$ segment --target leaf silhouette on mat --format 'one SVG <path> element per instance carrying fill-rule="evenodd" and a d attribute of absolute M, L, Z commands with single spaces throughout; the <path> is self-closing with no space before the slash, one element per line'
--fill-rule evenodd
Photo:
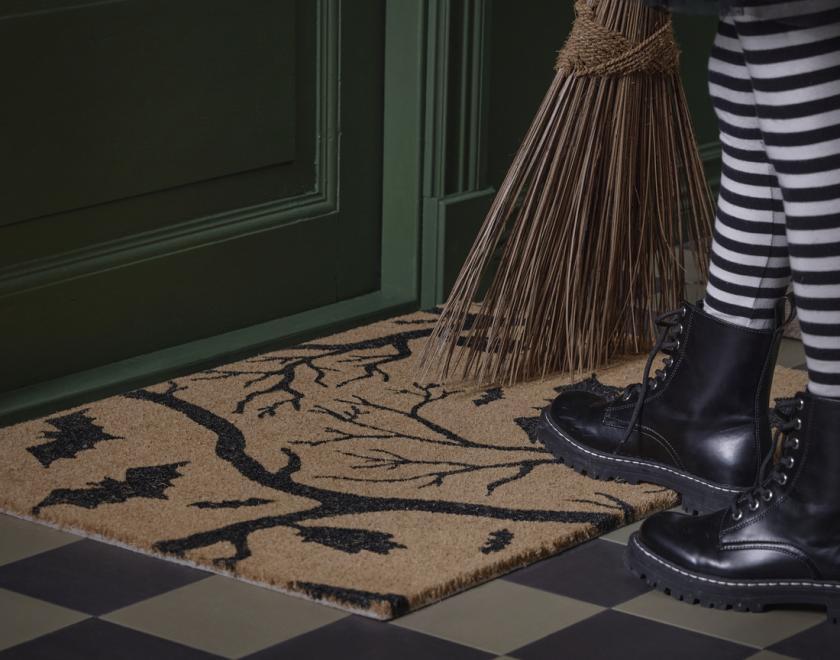
<path fill-rule="evenodd" d="M 43 431 L 43 437 L 52 440 L 46 443 L 26 448 L 44 467 L 49 467 L 52 462 L 64 458 L 75 458 L 79 452 L 94 448 L 97 443 L 109 440 L 124 439 L 105 432 L 102 426 L 94 423 L 94 418 L 86 414 L 89 409 L 84 409 L 66 415 L 50 418 L 45 421 L 57 430 Z"/>
<path fill-rule="evenodd" d="M 122 503 L 132 498 L 167 499 L 165 490 L 173 485 L 171 481 L 183 475 L 177 469 L 188 464 L 188 461 L 163 465 L 131 468 L 126 470 L 125 481 L 120 481 L 107 477 L 102 481 L 89 483 L 90 488 L 74 489 L 55 489 L 48 496 L 32 509 L 33 514 L 38 514 L 43 508 L 60 504 L 67 504 L 92 509 L 104 504 Z"/>
<path fill-rule="evenodd" d="M 393 541 L 393 535 L 389 533 L 352 528 L 343 528 L 320 526 L 316 527 L 306 526 L 300 526 L 297 531 L 304 542 L 313 542 L 351 554 L 356 554 L 363 550 L 379 554 L 388 554 L 394 549 L 407 547 Z"/>
<path fill-rule="evenodd" d="M 500 551 L 508 546 L 512 541 L 514 536 L 512 532 L 505 528 L 503 528 L 490 533 L 485 543 L 480 549 L 483 554 L 489 554 Z"/>
<path fill-rule="evenodd" d="M 246 499 L 238 500 L 208 501 L 199 501 L 189 504 L 188 506 L 201 509 L 232 509 L 246 507 L 254 507 L 275 502 L 274 500 L 262 498 L 251 497 Z"/>

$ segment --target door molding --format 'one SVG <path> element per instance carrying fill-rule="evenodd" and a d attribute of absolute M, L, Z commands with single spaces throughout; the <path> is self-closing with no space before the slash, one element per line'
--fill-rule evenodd
<path fill-rule="evenodd" d="M 492 0 L 429 0 L 426 58 L 426 95 L 423 205 L 421 306 L 427 308 L 442 302 L 495 195 L 495 189 L 487 184 L 486 157 L 487 141 L 490 25 Z"/>

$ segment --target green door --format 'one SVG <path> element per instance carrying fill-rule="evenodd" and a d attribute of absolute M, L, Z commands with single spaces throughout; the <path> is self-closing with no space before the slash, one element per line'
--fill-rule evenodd
<path fill-rule="evenodd" d="M 0 4 L 0 68 L 5 92 L 0 115 L 0 423 L 156 380 L 342 325 L 442 301 L 552 77 L 554 59 L 572 24 L 572 1 L 521 0 L 7 0 Z M 715 23 L 713 19 L 678 19 L 685 85 L 710 175 L 719 171 L 715 124 L 707 98 L 705 64 Z"/>
<path fill-rule="evenodd" d="M 111 385 L 153 379 L 209 360 L 275 343 L 283 337 L 415 301 L 416 239 L 411 239 L 412 213 L 399 194 L 415 195 L 418 91 L 418 40 L 423 18 L 420 5 L 386 8 L 385 0 L 98 0 L 10 0 L 0 5 L 0 73 L 5 85 L 0 112 L 0 347 L 0 413 L 28 410 L 74 393 L 84 397 Z M 386 125 L 384 108 L 407 102 L 413 106 Z M 386 66 L 386 47 L 402 52 Z M 391 181 L 382 172 L 389 162 Z"/>

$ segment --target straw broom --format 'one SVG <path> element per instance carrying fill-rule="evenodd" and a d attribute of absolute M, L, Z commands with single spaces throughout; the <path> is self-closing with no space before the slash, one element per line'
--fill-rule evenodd
<path fill-rule="evenodd" d="M 557 59 L 555 77 L 500 188 L 419 360 L 424 379 L 473 381 L 478 384 L 508 384 L 561 371 L 580 371 L 600 367 L 616 355 L 645 350 L 654 337 L 653 315 L 678 304 L 683 290 L 687 252 L 692 246 L 703 279 L 713 210 L 679 76 L 677 51 L 669 14 L 634 0 L 577 0 L 575 25 Z M 498 249 L 502 258 L 479 309 L 474 304 L 481 281 Z"/>

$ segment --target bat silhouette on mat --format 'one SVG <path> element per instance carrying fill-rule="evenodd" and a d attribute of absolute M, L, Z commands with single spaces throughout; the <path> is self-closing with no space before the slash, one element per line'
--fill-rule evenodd
<path fill-rule="evenodd" d="M 165 490 L 173 485 L 171 481 L 183 475 L 177 469 L 188 464 L 188 462 L 175 463 L 155 466 L 128 468 L 125 474 L 125 480 L 121 481 L 108 477 L 99 482 L 89 482 L 90 488 L 74 489 L 55 489 L 48 496 L 32 509 L 32 513 L 37 515 L 43 508 L 60 504 L 67 504 L 92 509 L 104 504 L 122 503 L 132 498 L 167 499 Z"/>

